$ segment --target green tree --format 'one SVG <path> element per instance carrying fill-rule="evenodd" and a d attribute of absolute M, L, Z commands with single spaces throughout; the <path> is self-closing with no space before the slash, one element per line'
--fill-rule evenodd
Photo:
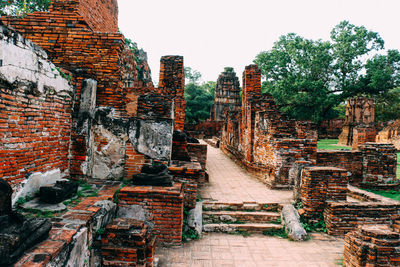
<path fill-rule="evenodd" d="M 270 51 L 260 53 L 254 61 L 260 68 L 265 81 L 262 88 L 263 92 L 267 92 L 272 94 L 283 112 L 297 119 L 312 119 L 315 121 L 319 121 L 328 116 L 328 112 L 333 110 L 326 108 L 336 103 L 336 96 L 330 93 L 329 83 L 331 79 L 332 67 L 334 59 L 331 50 L 331 44 L 328 42 L 309 40 L 292 33 L 285 36 L 281 36 Z"/>
<path fill-rule="evenodd" d="M 21 16 L 36 11 L 47 11 L 49 8 L 51 1 L 52 0 L 8 0 L 6 1 L 1 1 L 0 4 L 0 14 L 3 15 Z"/>
<path fill-rule="evenodd" d="M 264 80 L 263 85 L 263 92 L 271 93 L 283 112 L 293 118 L 302 119 L 311 119 L 316 122 L 335 117 L 339 115 L 337 106 L 342 104 L 349 97 L 360 94 L 369 95 L 383 94 L 387 92 L 398 84 L 399 74 L 398 66 L 400 57 L 397 50 L 390 50 L 387 55 L 377 55 L 368 59 L 370 52 L 376 52 L 384 48 L 384 42 L 377 32 L 368 31 L 364 26 L 355 26 L 346 21 L 342 21 L 331 32 L 331 40 L 326 42 L 319 40 L 309 40 L 292 33 L 281 37 L 274 45 L 270 51 L 261 52 L 254 61 L 260 67 Z"/>
<path fill-rule="evenodd" d="M 197 70 L 193 70 L 189 67 L 185 67 L 185 77 L 187 82 L 185 86 L 186 113 L 186 122 L 191 123 L 197 123 L 205 120 L 210 118 L 211 109 L 214 101 L 214 95 L 216 83 L 211 81 L 200 84 L 199 81 L 201 79 L 201 75 Z"/>

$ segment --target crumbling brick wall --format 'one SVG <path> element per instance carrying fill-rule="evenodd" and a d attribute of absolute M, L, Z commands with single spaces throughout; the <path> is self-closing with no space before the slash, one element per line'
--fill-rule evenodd
<path fill-rule="evenodd" d="M 381 131 L 380 131 L 376 137 L 376 142 L 381 143 L 391 143 L 395 146 L 397 150 L 400 150 L 400 119 L 397 120 L 390 124 Z"/>
<path fill-rule="evenodd" d="M 181 183 L 174 183 L 173 187 L 143 186 L 129 186 L 122 188 L 118 196 L 119 200 L 118 206 L 121 208 L 131 209 L 133 207 L 140 207 L 140 211 L 143 211 L 143 217 L 146 213 L 146 217 L 150 219 L 154 226 L 152 233 L 157 236 L 157 242 L 162 244 L 179 245 L 182 240 L 183 210 L 183 202 L 184 194 Z M 140 214 L 136 210 L 135 214 L 139 216 Z"/>
<path fill-rule="evenodd" d="M 320 123 L 318 129 L 318 138 L 321 139 L 338 139 L 339 136 L 342 130 L 344 123 L 345 120 L 341 118 L 336 119 L 326 120 L 325 120 Z"/>
<path fill-rule="evenodd" d="M 2 48 L 0 88 L 0 143 L 2 148 L 0 152 L 0 176 L 10 182 L 14 190 L 18 190 L 21 182 L 29 178 L 32 173 L 43 172 L 58 169 L 68 175 L 69 163 L 68 156 L 69 152 L 71 129 L 73 88 L 52 63 L 48 61 L 46 53 L 16 32 L 0 25 L 0 44 Z"/>
<path fill-rule="evenodd" d="M 362 163 L 363 161 L 363 156 L 361 151 L 357 150 L 329 150 L 331 151 L 325 150 L 317 150 L 317 166 L 330 166 L 337 167 L 345 169 L 351 173 L 349 179 L 350 184 L 358 184 L 362 181 L 363 171 Z"/>
<path fill-rule="evenodd" d="M 333 235 L 342 236 L 351 231 L 355 230 L 358 225 L 364 225 L 366 224 L 371 225 L 380 224 L 391 225 L 394 219 L 398 218 L 400 215 L 400 204 L 394 202 L 341 202 L 327 201 L 323 214 L 328 234 Z"/>
<path fill-rule="evenodd" d="M 269 94 L 261 94 L 261 73 L 256 65 L 247 66 L 243 74 L 243 89 L 241 110 L 237 109 L 232 111 L 227 112 L 222 132 L 221 145 L 221 149 L 227 153 L 234 155 L 246 168 L 260 178 L 264 182 L 275 187 L 289 186 L 288 173 L 293 164 L 298 160 L 316 162 L 316 130 L 315 125 L 310 122 L 301 122 L 287 119 L 279 112 L 271 95 Z"/>
<path fill-rule="evenodd" d="M 345 240 L 345 247 L 343 261 L 343 265 L 347 267 L 355 267 L 372 266 L 376 267 L 393 266 L 400 266 L 400 235 L 394 231 L 389 227 L 385 225 L 373 225 L 371 226 L 361 226 L 356 230 L 346 235 Z"/>
<path fill-rule="evenodd" d="M 396 148 L 391 144 L 365 143 L 359 147 L 363 155 L 363 184 L 371 184 L 375 185 L 382 184 L 388 184 L 393 183 L 397 181 L 396 175 L 397 163 L 397 159 Z"/>
<path fill-rule="evenodd" d="M 101 0 L 53 0 L 49 9 L 50 12 L 64 12 L 66 11 L 80 14 L 91 29 L 96 32 L 118 32 L 118 5 L 117 0 L 111 0 L 107 1 Z"/>
<path fill-rule="evenodd" d="M 323 212 L 328 201 L 346 201 L 347 194 L 348 175 L 346 170 L 334 167 L 307 167 L 302 171 L 301 184 L 301 198 L 306 217 L 311 218 L 318 218 Z"/>

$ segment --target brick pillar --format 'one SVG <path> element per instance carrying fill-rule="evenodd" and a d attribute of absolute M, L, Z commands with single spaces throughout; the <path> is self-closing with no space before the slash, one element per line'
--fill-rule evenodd
<path fill-rule="evenodd" d="M 393 144 L 387 143 L 365 143 L 359 147 L 362 152 L 363 158 L 363 179 L 362 183 L 366 185 L 371 184 L 375 185 L 382 184 L 390 184 L 396 181 L 397 155 L 396 153 L 397 151 Z"/>
<path fill-rule="evenodd" d="M 261 95 L 261 72 L 257 65 L 252 65 L 246 66 L 245 70 L 243 73 L 243 81 L 242 104 L 242 124 L 241 135 L 243 139 L 244 154 L 246 161 L 251 162 L 253 161 L 253 149 L 254 139 L 255 117 L 255 106 L 252 104 L 258 101 Z"/>
<path fill-rule="evenodd" d="M 184 97 L 185 82 L 183 56 L 162 56 L 161 61 L 160 71 L 159 90 L 161 95 L 170 96 L 174 99 L 174 104 L 175 110 L 174 114 L 175 120 L 175 125 L 173 129 L 183 131 L 184 129 L 185 114 L 186 102 Z"/>
<path fill-rule="evenodd" d="M 317 218 L 324 210 L 326 201 L 346 201 L 347 196 L 348 174 L 346 170 L 334 167 L 305 167 L 302 173 L 301 182 L 301 198 L 306 217 L 313 218 Z"/>

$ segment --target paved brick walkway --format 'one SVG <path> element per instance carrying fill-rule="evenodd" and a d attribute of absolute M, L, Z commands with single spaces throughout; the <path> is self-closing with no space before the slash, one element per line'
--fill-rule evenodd
<path fill-rule="evenodd" d="M 295 242 L 276 237 L 269 237 L 261 235 L 252 235 L 248 237 L 217 233 L 211 233 L 203 236 L 203 239 L 186 243 L 181 247 L 164 249 L 158 249 L 156 255 L 160 259 L 159 263 L 159 267 L 249 267 L 325 267 L 334 266 L 338 267 L 342 257 L 344 243 L 341 239 L 333 238 L 326 235 L 316 234 L 309 241 L 303 242 Z"/>
<path fill-rule="evenodd" d="M 253 202 L 266 203 L 270 202 L 283 203 L 290 203 L 292 195 L 292 191 L 275 190 L 271 190 L 261 182 L 241 168 L 236 164 L 219 149 L 208 146 L 207 165 L 207 170 L 209 174 L 210 180 L 209 184 L 202 189 L 202 197 L 205 199 L 210 199 L 223 202 Z"/>
<path fill-rule="evenodd" d="M 168 248 L 158 248 L 156 254 L 159 259 L 159 267 L 225 267 L 229 266 L 236 267 L 269 267 L 277 266 L 281 267 L 300 266 L 314 267 L 339 266 L 342 257 L 344 245 L 343 239 L 331 237 L 324 234 L 313 234 L 310 240 L 303 242 L 295 242 L 285 239 L 254 234 L 248 237 L 243 236 L 217 233 L 209 233 L 203 235 L 202 239 L 186 243 L 180 247 Z M 271 190 L 239 167 L 218 149 L 208 146 L 208 155 L 207 168 L 210 175 L 210 183 L 202 189 L 202 198 L 224 202 L 256 202 L 263 203 L 268 202 L 289 203 L 292 195 L 291 191 Z"/>

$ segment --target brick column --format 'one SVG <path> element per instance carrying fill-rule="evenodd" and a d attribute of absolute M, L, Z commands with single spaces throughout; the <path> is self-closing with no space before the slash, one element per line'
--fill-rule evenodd
<path fill-rule="evenodd" d="M 306 217 L 313 218 L 317 218 L 323 211 L 327 201 L 346 201 L 348 180 L 348 175 L 347 170 L 333 167 L 305 167 L 302 173 L 301 182 L 301 198 Z"/>
<path fill-rule="evenodd" d="M 244 153 L 246 161 L 251 162 L 253 161 L 254 130 L 255 126 L 255 103 L 260 99 L 261 93 L 261 72 L 257 65 L 252 65 L 246 66 L 245 70 L 243 73 L 243 81 L 242 104 L 242 127 L 240 135 L 242 136 L 243 140 Z"/>
<path fill-rule="evenodd" d="M 160 71 L 159 90 L 161 95 L 170 96 L 174 99 L 175 113 L 175 125 L 174 129 L 177 130 L 183 131 L 184 129 L 185 114 L 186 102 L 184 97 L 185 82 L 183 56 L 163 56 L 161 59 Z"/>

